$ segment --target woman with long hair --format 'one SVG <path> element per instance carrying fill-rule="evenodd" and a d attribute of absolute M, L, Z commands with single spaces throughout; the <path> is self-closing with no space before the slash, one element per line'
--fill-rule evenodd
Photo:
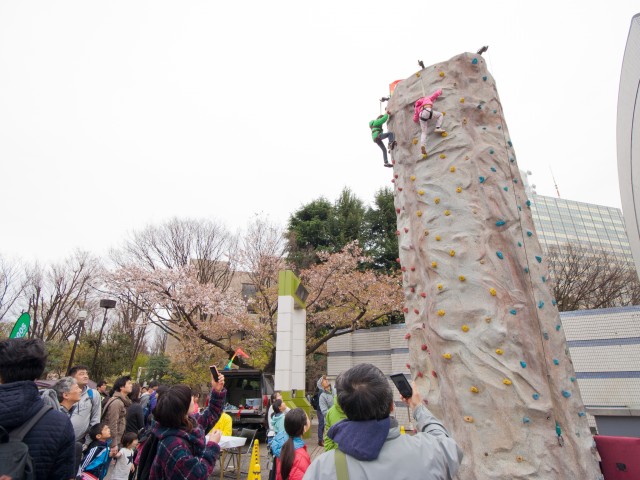
<path fill-rule="evenodd" d="M 284 420 L 284 431 L 279 433 L 275 436 L 271 446 L 273 453 L 276 458 L 276 480 L 302 480 L 303 476 L 310 464 L 310 458 L 305 445 L 301 437 L 310 427 L 310 421 L 303 409 L 296 408 L 286 413 Z"/>
<path fill-rule="evenodd" d="M 219 443 L 222 433 L 218 430 L 212 431 L 208 439 L 204 435 L 218 420 L 225 404 L 226 394 L 224 387 L 224 377 L 221 373 L 217 382 L 212 378 L 212 389 L 208 407 L 201 413 L 193 414 L 193 400 L 191 388 L 185 385 L 173 386 L 165 393 L 159 397 L 154 412 L 155 421 L 151 431 L 157 440 L 157 447 L 150 469 L 149 480 L 167 479 L 176 480 L 206 480 L 213 470 L 216 458 L 220 455 Z"/>
<path fill-rule="evenodd" d="M 126 417 L 126 425 L 125 432 L 129 432 L 136 433 L 140 437 L 144 430 L 144 418 L 143 409 L 140 403 L 140 397 L 141 387 L 137 383 L 132 386 L 132 390 L 129 397 L 132 403 L 127 410 Z"/>

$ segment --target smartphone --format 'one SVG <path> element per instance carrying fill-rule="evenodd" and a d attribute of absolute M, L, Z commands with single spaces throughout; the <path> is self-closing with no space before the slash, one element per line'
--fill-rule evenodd
<path fill-rule="evenodd" d="M 209 367 L 209 368 L 215 382 L 218 382 L 219 380 L 219 374 L 218 370 L 216 366 L 213 365 Z"/>
<path fill-rule="evenodd" d="M 399 373 L 390 375 L 391 380 L 392 380 L 402 397 L 407 398 L 407 399 L 411 398 L 413 393 L 411 385 L 403 373 Z"/>

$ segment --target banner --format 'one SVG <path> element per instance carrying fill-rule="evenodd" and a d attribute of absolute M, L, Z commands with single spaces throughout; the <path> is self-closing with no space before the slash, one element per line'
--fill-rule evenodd
<path fill-rule="evenodd" d="M 30 317 L 28 313 L 23 313 L 19 317 L 14 326 L 9 338 L 22 338 L 27 336 L 29 328 L 30 322 Z"/>
<path fill-rule="evenodd" d="M 392 96 L 394 92 L 396 87 L 402 80 L 396 80 L 389 85 L 390 96 Z"/>

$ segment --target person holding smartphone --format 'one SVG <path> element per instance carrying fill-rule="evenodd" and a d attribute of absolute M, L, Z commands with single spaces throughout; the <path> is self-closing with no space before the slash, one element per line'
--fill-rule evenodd
<path fill-rule="evenodd" d="M 213 430 L 207 440 L 205 433 L 215 425 L 222 413 L 226 398 L 227 391 L 224 387 L 224 376 L 212 368 L 212 387 L 208 407 L 201 413 L 193 414 L 193 400 L 191 388 L 185 385 L 179 385 L 169 388 L 167 392 L 160 397 L 154 411 L 155 422 L 153 433 L 157 440 L 157 449 L 150 468 L 149 480 L 165 479 L 206 480 L 212 472 L 220 451 L 219 443 L 221 436 L 220 430 Z"/>

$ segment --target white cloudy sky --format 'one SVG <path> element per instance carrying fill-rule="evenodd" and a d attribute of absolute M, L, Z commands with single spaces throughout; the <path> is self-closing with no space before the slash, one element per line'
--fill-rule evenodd
<path fill-rule="evenodd" d="M 257 213 L 284 224 L 290 213 L 302 204 L 323 195 L 333 201 L 345 185 L 368 202 L 378 188 L 390 184 L 391 172 L 381 166 L 380 151 L 371 141 L 367 122 L 379 113 L 378 97 L 386 94 L 389 82 L 413 75 L 421 58 L 427 66 L 488 43 L 487 63 L 496 80 L 520 167 L 531 171 L 539 194 L 554 195 L 550 166 L 564 198 L 620 207 L 615 144 L 616 110 L 620 68 L 631 18 L 640 8 L 635 1 L 414 1 L 232 2 L 208 1 L 4 1 L 0 2 L 0 254 L 28 259 L 57 260 L 78 247 L 101 254 L 134 229 L 175 216 L 217 218 L 233 230 L 243 227 Z"/>

